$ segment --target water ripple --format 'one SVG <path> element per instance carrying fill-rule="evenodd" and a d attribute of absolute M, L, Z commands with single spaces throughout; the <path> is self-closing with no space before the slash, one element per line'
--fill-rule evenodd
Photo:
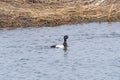
<path fill-rule="evenodd" d="M 100 23 L 92 23 L 88 24 L 84 24 L 68 25 L 64 25 L 57 27 L 52 27 L 30 28 L 20 28 L 13 30 L 0 30 L 0 44 L 1 42 L 0 49 L 0 79 L 3 80 L 56 80 L 107 80 L 120 80 L 119 74 L 120 66 L 120 53 L 120 48 L 119 50 L 120 44 L 120 23 L 113 23 L 109 24 L 105 23 L 98 24 Z M 68 49 L 66 52 L 62 49 L 51 49 L 50 46 L 54 44 L 62 44 L 63 42 L 63 36 L 67 34 L 68 36 L 69 34 L 68 45 Z"/>

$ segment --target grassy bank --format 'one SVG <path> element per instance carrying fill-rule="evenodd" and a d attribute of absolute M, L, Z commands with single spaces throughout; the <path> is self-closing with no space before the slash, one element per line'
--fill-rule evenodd
<path fill-rule="evenodd" d="M 119 22 L 120 20 L 120 1 L 118 0 L 109 0 L 106 2 L 100 2 L 100 0 L 79 0 L 45 0 L 47 1 L 41 0 L 20 0 L 22 1 L 16 0 L 1 0 L 0 3 L 0 26 L 1 28 L 8 27 L 21 27 L 38 26 L 56 26 L 64 24 L 70 24 L 86 22 L 108 22 L 106 21 L 113 22 Z"/>

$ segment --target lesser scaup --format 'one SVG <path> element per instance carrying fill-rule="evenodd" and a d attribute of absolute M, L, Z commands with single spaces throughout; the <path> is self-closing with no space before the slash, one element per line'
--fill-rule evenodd
<path fill-rule="evenodd" d="M 64 39 L 63 45 L 53 45 L 49 47 L 53 48 L 67 48 L 68 47 L 67 43 L 68 35 L 66 35 L 65 34 Z"/>

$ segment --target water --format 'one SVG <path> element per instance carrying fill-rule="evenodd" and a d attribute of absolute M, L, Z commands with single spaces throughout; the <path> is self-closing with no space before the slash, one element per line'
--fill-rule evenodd
<path fill-rule="evenodd" d="M 104 23 L 89 23 L 91 24 L 86 24 L 66 25 L 58 27 L 53 27 L 31 28 L 20 28 L 13 30 L 5 30 L 7 29 L 0 30 L 0 80 L 120 80 L 120 23 L 110 23 L 112 24 Z M 62 49 L 53 49 L 48 46 L 50 46 L 54 44 L 62 44 L 63 40 L 63 36 L 67 34 L 68 36 L 69 34 L 68 45 L 68 49 L 66 52 Z"/>

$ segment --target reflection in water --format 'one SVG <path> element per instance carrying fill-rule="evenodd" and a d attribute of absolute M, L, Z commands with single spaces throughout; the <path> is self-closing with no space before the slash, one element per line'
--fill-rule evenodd
<path fill-rule="evenodd" d="M 53 27 L 31 28 L 19 28 L 15 30 L 0 30 L 0 79 L 3 80 L 55 80 L 120 80 L 119 73 L 120 68 L 118 64 L 120 63 L 120 32 L 120 23 L 114 23 L 110 24 L 104 23 L 98 24 L 100 23 L 92 23 L 90 24 L 84 24 L 70 25 L 66 25 L 57 27 Z M 69 46 L 61 49 L 51 49 L 50 46 L 52 44 L 59 43 L 61 43 L 64 39 L 60 37 L 62 37 L 67 34 L 71 37 L 68 40 Z"/>
<path fill-rule="evenodd" d="M 64 49 L 65 53 L 67 51 L 67 47 L 64 47 L 63 51 Z"/>

